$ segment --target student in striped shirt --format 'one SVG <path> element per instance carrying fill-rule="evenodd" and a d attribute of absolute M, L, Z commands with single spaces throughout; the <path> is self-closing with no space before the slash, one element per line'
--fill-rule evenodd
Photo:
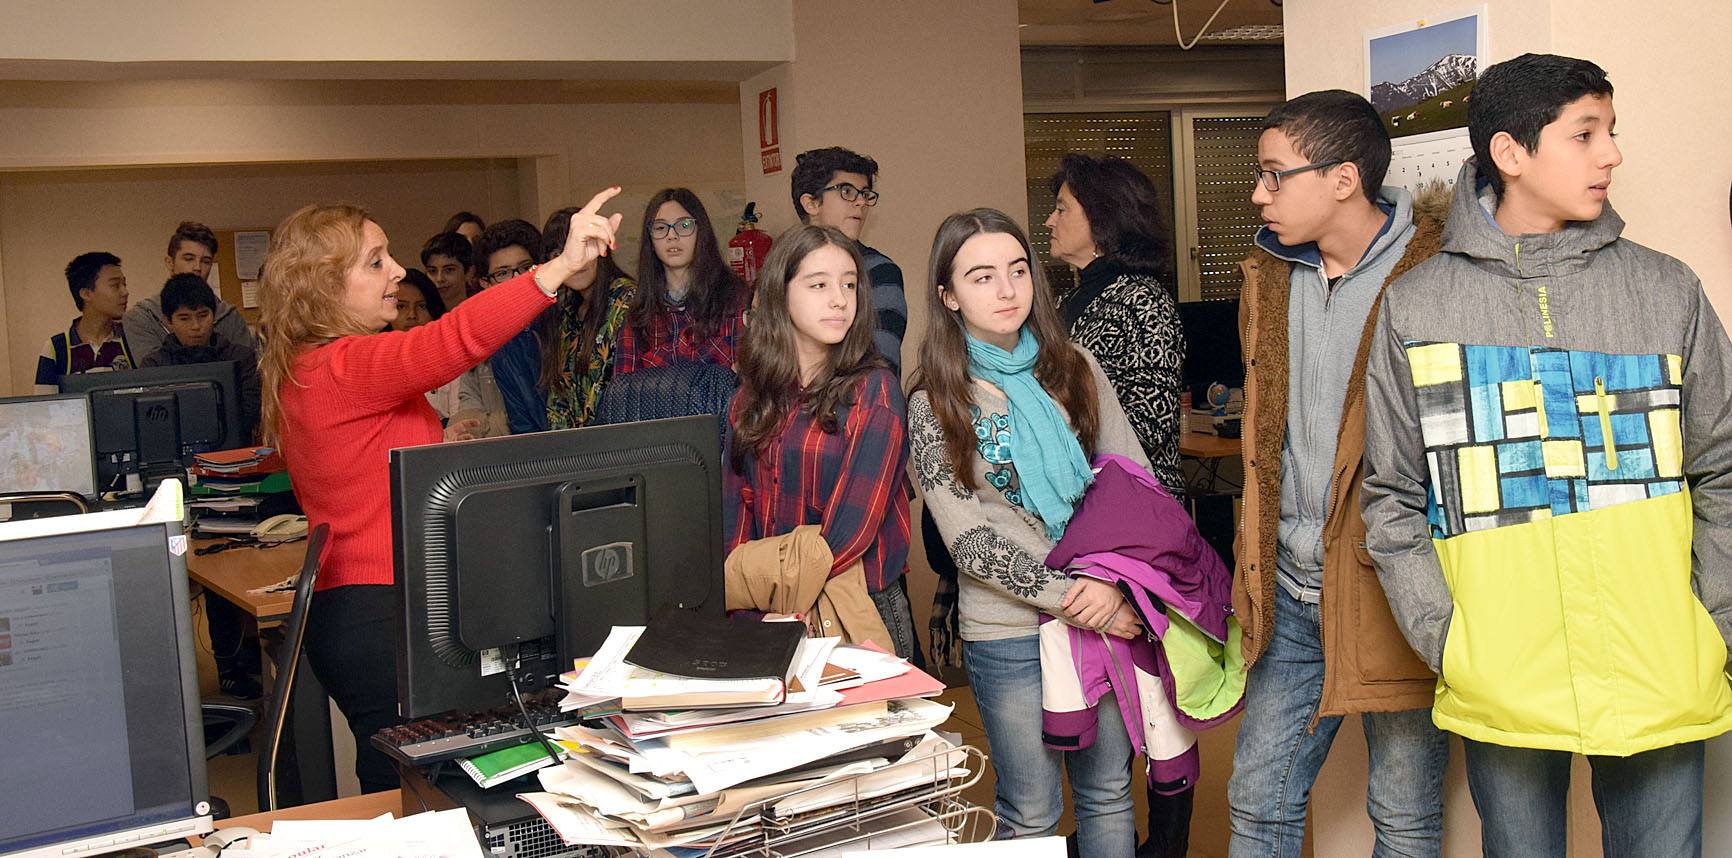
<path fill-rule="evenodd" d="M 863 562 L 867 586 L 899 656 L 911 659 L 918 648 L 904 579 L 910 534 L 905 403 L 896 377 L 875 347 L 871 287 L 856 244 L 836 229 L 809 225 L 792 229 L 776 241 L 757 282 L 752 312 L 739 352 L 740 385 L 729 409 L 732 432 L 723 490 L 728 552 L 746 541 L 783 535 L 802 525 L 818 524 L 833 555 L 832 576 Z"/>
<path fill-rule="evenodd" d="M 48 341 L 39 357 L 35 380 L 35 391 L 40 394 L 57 392 L 63 376 L 95 371 L 133 369 L 137 364 L 126 339 L 121 321 L 128 303 L 126 280 L 119 258 L 110 253 L 97 251 L 81 254 L 69 263 L 65 271 L 68 287 L 80 315 L 74 318 L 66 331 L 54 334 Z"/>

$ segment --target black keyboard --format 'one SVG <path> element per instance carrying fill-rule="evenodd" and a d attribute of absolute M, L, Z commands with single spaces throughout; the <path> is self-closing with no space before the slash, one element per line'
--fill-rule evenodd
<path fill-rule="evenodd" d="M 489 752 L 533 741 L 533 734 L 523 726 L 523 718 L 514 704 L 483 712 L 459 713 L 411 722 L 382 729 L 370 739 L 374 746 L 401 764 L 418 767 L 453 760 L 465 759 Z M 547 701 L 531 703 L 527 706 L 530 717 L 543 732 L 578 722 L 578 712 L 560 713 L 556 697 Z"/>

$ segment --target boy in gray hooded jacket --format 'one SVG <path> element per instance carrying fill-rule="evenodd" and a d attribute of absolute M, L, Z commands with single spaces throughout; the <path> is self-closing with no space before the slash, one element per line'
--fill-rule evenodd
<path fill-rule="evenodd" d="M 1530 54 L 1488 68 L 1470 98 L 1470 134 L 1476 156 L 1461 169 L 1441 251 L 1390 287 L 1368 369 L 1364 505 L 1368 547 L 1402 633 L 1440 676 L 1433 713 L 1435 724 L 1462 737 L 1486 856 L 1564 856 L 1571 754 L 1588 755 L 1607 857 L 1700 855 L 1705 739 L 1732 729 L 1732 691 L 1725 674 L 1728 632 L 1732 632 L 1732 346 L 1696 278 L 1683 263 L 1619 237 L 1624 223 L 1605 201 L 1612 172 L 1623 160 L 1613 133 L 1612 88 L 1602 69 L 1585 60 Z"/>

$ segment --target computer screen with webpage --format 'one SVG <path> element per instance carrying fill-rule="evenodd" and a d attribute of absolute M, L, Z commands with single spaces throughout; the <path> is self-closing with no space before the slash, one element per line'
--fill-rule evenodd
<path fill-rule="evenodd" d="M 88 400 L 83 394 L 0 399 L 0 493 L 66 491 L 88 496 L 96 495 L 92 436 Z"/>
<path fill-rule="evenodd" d="M 81 842 L 119 846 L 147 841 L 207 811 L 201 733 L 188 714 L 197 712 L 196 683 L 186 682 L 192 668 L 183 565 L 176 571 L 168 543 L 178 528 L 161 525 L 142 526 L 0 541 L 0 748 L 5 748 L 5 789 L 0 789 L 0 854 L 60 852 L 60 845 Z"/>

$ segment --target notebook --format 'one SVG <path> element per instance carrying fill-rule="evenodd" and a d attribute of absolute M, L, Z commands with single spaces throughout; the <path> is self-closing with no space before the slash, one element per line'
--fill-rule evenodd
<path fill-rule="evenodd" d="M 773 679 L 784 682 L 793 670 L 796 653 L 806 630 L 803 624 L 796 622 L 754 622 L 700 615 L 694 612 L 674 610 L 666 612 L 652 620 L 624 658 L 627 663 L 661 673 L 691 679 L 718 680 L 746 680 Z"/>

